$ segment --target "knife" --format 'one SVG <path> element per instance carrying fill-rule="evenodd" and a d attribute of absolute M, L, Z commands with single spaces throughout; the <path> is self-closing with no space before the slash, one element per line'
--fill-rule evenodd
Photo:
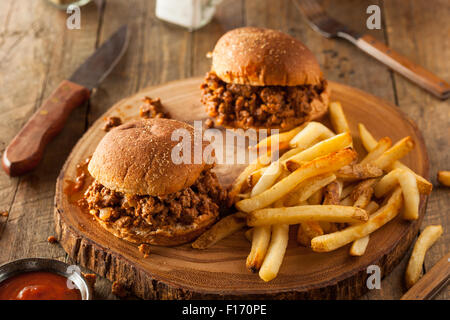
<path fill-rule="evenodd" d="M 9 176 L 16 176 L 24 174 L 35 168 L 42 158 L 45 147 L 62 129 L 72 110 L 89 99 L 91 90 L 96 87 L 103 81 L 116 65 L 126 50 L 129 40 L 129 34 L 127 24 L 120 28 L 91 55 L 72 75 L 68 80 L 63 80 L 59 85 L 44 102 L 10 143 L 2 155 L 2 167 Z"/>
<path fill-rule="evenodd" d="M 360 35 L 329 16 L 327 14 L 321 5 L 315 0 L 293 0 L 294 3 L 306 18 L 311 28 L 327 38 L 341 38 L 349 41 L 365 52 L 384 64 L 442 100 L 449 98 L 450 94 L 450 84 L 436 76 L 431 72 L 412 62 L 408 59 L 388 47 L 368 34 L 364 35 Z"/>

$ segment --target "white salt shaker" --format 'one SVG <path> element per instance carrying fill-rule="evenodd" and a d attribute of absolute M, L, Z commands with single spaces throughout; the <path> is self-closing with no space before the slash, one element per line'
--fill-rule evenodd
<path fill-rule="evenodd" d="M 198 29 L 210 22 L 215 12 L 215 8 L 222 0 L 157 0 L 156 5 L 156 16 L 160 19 L 189 29 L 190 31 Z"/>

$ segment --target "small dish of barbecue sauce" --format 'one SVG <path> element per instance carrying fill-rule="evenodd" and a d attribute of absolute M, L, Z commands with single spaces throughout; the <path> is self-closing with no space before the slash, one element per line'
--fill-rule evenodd
<path fill-rule="evenodd" d="M 68 287 L 68 279 L 61 275 L 55 273 L 43 271 L 37 271 L 33 272 L 26 272 L 11 277 L 0 283 L 0 300 L 81 300 L 81 291 L 73 286 Z"/>
<path fill-rule="evenodd" d="M 91 296 L 91 289 L 80 272 L 73 272 L 80 269 L 56 260 L 33 258 L 14 261 L 0 267 L 0 300 L 90 300 Z"/>

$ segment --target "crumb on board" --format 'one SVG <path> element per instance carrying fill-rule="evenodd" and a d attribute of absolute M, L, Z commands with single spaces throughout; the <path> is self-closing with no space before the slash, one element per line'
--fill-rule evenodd
<path fill-rule="evenodd" d="M 138 246 L 139 251 L 144 254 L 144 258 L 147 258 L 149 255 L 151 251 L 150 248 L 151 247 L 147 244 L 142 244 Z"/>
<path fill-rule="evenodd" d="M 213 120 L 209 118 L 205 120 L 204 124 L 207 129 L 214 128 L 215 124 Z"/>
<path fill-rule="evenodd" d="M 94 289 L 96 281 L 96 274 L 92 273 L 82 273 L 82 274 L 86 280 L 91 289 Z"/>
<path fill-rule="evenodd" d="M 57 238 L 53 236 L 49 236 L 47 239 L 48 242 L 52 244 L 54 244 L 58 242 Z"/>
<path fill-rule="evenodd" d="M 160 98 L 153 99 L 149 97 L 145 97 L 143 100 L 144 104 L 140 106 L 140 110 L 139 113 L 140 117 L 145 119 L 154 118 L 170 118 L 169 114 L 168 113 L 164 113 L 164 108 L 161 102 Z"/>
<path fill-rule="evenodd" d="M 111 130 L 114 127 L 116 127 L 122 124 L 122 121 L 120 117 L 111 116 L 109 117 L 105 117 L 104 120 L 105 122 L 103 128 L 102 126 L 102 130 L 107 132 Z"/>
<path fill-rule="evenodd" d="M 111 292 L 115 295 L 121 298 L 123 298 L 129 295 L 129 293 L 126 287 L 122 282 L 118 281 L 114 281 L 111 288 Z"/>

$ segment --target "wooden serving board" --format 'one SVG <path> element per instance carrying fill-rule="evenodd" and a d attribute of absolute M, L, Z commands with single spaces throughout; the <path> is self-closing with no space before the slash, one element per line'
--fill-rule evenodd
<path fill-rule="evenodd" d="M 358 297 L 368 290 L 366 286 L 367 270 L 368 265 L 379 265 L 383 276 L 389 273 L 401 259 L 417 233 L 426 209 L 426 197 L 422 197 L 420 207 L 420 220 L 413 222 L 407 222 L 398 217 L 372 235 L 365 255 L 361 257 L 352 257 L 348 255 L 349 245 L 329 253 L 316 253 L 309 249 L 299 246 L 294 239 L 290 240 L 284 260 L 277 278 L 267 283 L 246 269 L 245 260 L 251 247 L 241 231 L 220 242 L 210 249 L 200 251 L 191 248 L 189 244 L 176 247 L 153 247 L 150 255 L 146 259 L 138 250 L 137 245 L 118 239 L 100 227 L 89 214 L 83 212 L 71 202 L 63 191 L 67 180 L 74 180 L 77 164 L 92 154 L 96 146 L 105 133 L 100 129 L 103 124 L 103 116 L 87 131 L 74 148 L 62 169 L 57 181 L 55 203 L 55 215 L 56 231 L 62 246 L 76 262 L 113 281 L 119 281 L 128 286 L 135 295 L 148 299 L 179 299 L 228 298 L 249 299 L 264 298 L 287 299 L 348 299 Z M 378 98 L 351 87 L 331 82 L 332 98 L 341 102 L 349 120 L 356 149 L 362 149 L 357 132 L 357 122 L 363 122 L 377 139 L 389 135 L 394 142 L 409 134 L 416 143 L 416 148 L 402 161 L 416 172 L 428 179 L 428 157 L 423 139 L 415 124 L 399 112 L 397 108 Z M 138 118 L 139 107 L 144 96 L 159 97 L 173 118 L 185 121 L 203 120 L 207 117 L 200 103 L 200 78 L 192 78 L 146 89 L 117 103 L 104 116 L 118 115 L 125 121 Z M 224 186 L 230 183 L 246 165 L 225 166 L 218 165 L 215 170 Z"/>

